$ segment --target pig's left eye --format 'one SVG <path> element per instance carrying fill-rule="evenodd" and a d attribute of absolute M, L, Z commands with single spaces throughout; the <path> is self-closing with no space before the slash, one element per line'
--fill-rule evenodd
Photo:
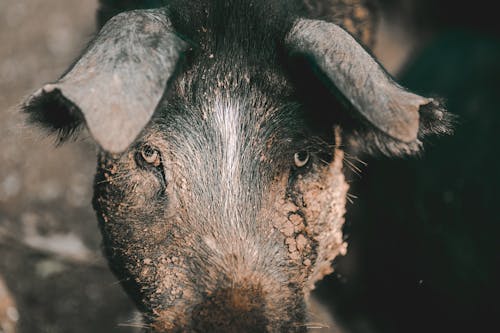
<path fill-rule="evenodd" d="M 159 167 L 161 164 L 161 157 L 160 152 L 156 149 L 148 145 L 144 145 L 136 155 L 136 162 L 142 167 Z"/>
<path fill-rule="evenodd" d="M 294 160 L 295 166 L 299 168 L 304 167 L 308 163 L 310 158 L 310 154 L 306 151 L 299 151 L 301 152 L 296 152 L 294 155 Z"/>

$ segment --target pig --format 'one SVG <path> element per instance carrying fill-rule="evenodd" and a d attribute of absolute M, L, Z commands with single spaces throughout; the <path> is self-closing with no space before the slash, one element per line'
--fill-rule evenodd
<path fill-rule="evenodd" d="M 342 233 L 348 185 L 345 175 L 346 158 L 360 154 L 411 155 L 420 152 L 424 136 L 449 133 L 450 118 L 439 100 L 414 94 L 397 84 L 357 39 L 370 43 L 369 20 L 364 28 L 357 31 L 348 14 L 329 21 L 323 17 L 324 7 L 335 14 L 335 8 L 312 1 L 216 0 L 179 1 L 171 0 L 116 14 L 112 2 L 98 13 L 103 28 L 69 69 L 57 81 L 45 85 L 26 99 L 22 107 L 31 121 L 57 134 L 60 142 L 76 136 L 83 127 L 89 131 L 98 148 L 93 204 L 103 238 L 103 250 L 112 270 L 143 315 L 146 327 L 152 332 L 305 332 L 308 328 L 308 303 L 314 284 L 332 271 L 332 260 L 347 249 Z M 348 1 L 331 1 L 341 9 Z M 366 8 L 354 1 L 361 11 Z"/>

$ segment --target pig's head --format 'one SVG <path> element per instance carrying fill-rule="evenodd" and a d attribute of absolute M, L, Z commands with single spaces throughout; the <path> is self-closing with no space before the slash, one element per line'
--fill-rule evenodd
<path fill-rule="evenodd" d="M 155 331 L 242 332 L 306 331 L 306 300 L 316 281 L 332 271 L 331 260 L 347 250 L 341 232 L 348 186 L 343 175 L 344 152 L 381 152 L 387 155 L 411 154 L 419 151 L 423 135 L 447 131 L 446 115 L 435 100 L 412 94 L 397 85 L 355 39 L 334 23 L 302 18 L 291 2 L 248 2 L 229 7 L 226 1 L 208 2 L 205 7 L 180 0 L 160 9 L 126 12 L 111 19 L 72 67 L 55 83 L 46 85 L 27 100 L 24 107 L 32 119 L 66 138 L 85 125 L 99 146 L 94 202 L 103 236 L 105 253 L 113 270 Z"/>

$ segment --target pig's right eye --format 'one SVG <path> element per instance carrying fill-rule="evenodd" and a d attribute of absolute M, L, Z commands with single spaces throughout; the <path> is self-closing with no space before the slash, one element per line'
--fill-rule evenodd
<path fill-rule="evenodd" d="M 148 145 L 143 145 L 140 149 L 136 154 L 135 158 L 136 162 L 140 167 L 145 168 L 159 168 L 162 164 L 160 152 L 153 147 Z"/>
<path fill-rule="evenodd" d="M 305 151 L 299 151 L 301 152 L 296 152 L 294 155 L 294 162 L 296 167 L 301 168 L 305 166 L 306 166 L 309 161 L 310 157 L 309 152 Z"/>

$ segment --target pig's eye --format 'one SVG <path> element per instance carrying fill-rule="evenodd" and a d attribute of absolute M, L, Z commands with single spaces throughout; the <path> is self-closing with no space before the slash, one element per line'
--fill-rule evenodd
<path fill-rule="evenodd" d="M 156 149 L 148 145 L 144 145 L 136 155 L 136 160 L 140 166 L 145 167 L 147 166 L 158 167 L 161 165 L 161 159 L 160 152 Z"/>
<path fill-rule="evenodd" d="M 308 162 L 310 158 L 310 156 L 308 152 L 306 151 L 299 151 L 301 152 L 296 152 L 294 155 L 294 162 L 296 166 L 296 167 L 300 168 L 305 166 Z"/>

